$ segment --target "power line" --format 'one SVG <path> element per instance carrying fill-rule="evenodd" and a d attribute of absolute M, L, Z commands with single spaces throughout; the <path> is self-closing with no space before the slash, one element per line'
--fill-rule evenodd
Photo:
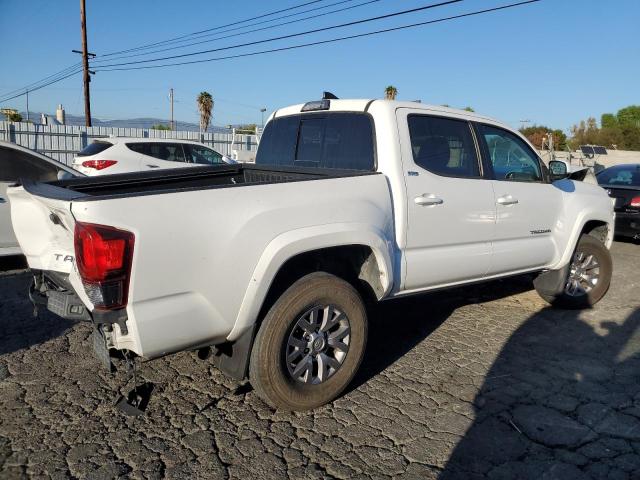
<path fill-rule="evenodd" d="M 82 69 L 79 69 L 59 78 L 53 80 L 42 85 L 32 88 L 28 88 L 28 92 L 32 92 L 41 89 L 65 79 L 70 77 L 78 73 L 82 72 Z M 26 94 L 27 90 L 16 95 L 5 98 L 0 99 L 0 102 L 5 102 L 21 96 Z"/>
<path fill-rule="evenodd" d="M 102 57 L 120 54 L 160 45 L 169 42 L 181 39 L 215 30 L 232 26 L 258 19 L 304 7 L 308 5 L 319 3 L 326 0 L 313 0 L 307 2 L 283 9 L 282 9 L 257 16 L 234 22 L 187 34 L 161 41 L 123 50 L 108 53 L 101 55 Z"/>
<path fill-rule="evenodd" d="M 81 62 L 79 62 L 66 68 L 60 71 L 43 78 L 37 81 L 20 88 L 6 92 L 1 96 L 6 96 L 11 95 L 18 92 L 23 92 L 22 94 L 26 93 L 26 89 L 27 90 L 33 91 L 35 86 L 56 76 L 70 72 L 72 70 L 81 66 Z"/>
<path fill-rule="evenodd" d="M 285 15 L 270 19 L 231 28 L 220 27 L 216 29 L 210 29 L 211 33 L 197 34 L 189 34 L 193 37 L 174 40 L 167 40 L 159 43 L 166 45 L 188 42 L 201 38 L 209 37 L 214 35 L 218 35 L 222 33 L 232 32 L 254 26 L 272 22 L 283 19 L 288 18 L 323 9 L 340 4 L 352 2 L 356 0 L 342 0 L 331 4 L 323 5 L 310 9 Z M 140 48 L 140 50 L 145 50 L 154 47 L 146 47 L 144 48 Z"/>
<path fill-rule="evenodd" d="M 422 26 L 449 21 L 462 18 L 479 15 L 539 2 L 542 0 L 528 0 L 519 2 L 452 16 L 385 29 L 353 35 L 285 47 L 271 49 L 228 56 L 174 63 L 157 65 L 135 67 L 99 69 L 95 71 L 124 71 L 160 68 L 225 60 L 291 50 L 313 46 L 338 42 L 340 41 L 364 37 Z"/>
<path fill-rule="evenodd" d="M 182 58 L 191 56 L 244 47 L 264 43 L 287 39 L 331 30 L 380 20 L 408 14 L 426 10 L 461 2 L 465 0 L 449 0 L 438 3 L 426 5 L 419 7 L 363 19 L 311 30 L 308 31 L 274 37 L 267 39 L 229 46 L 170 56 L 151 59 L 103 65 L 103 67 L 109 67 L 130 65 Z"/>
<path fill-rule="evenodd" d="M 249 30 L 229 35 L 222 35 L 224 33 L 243 29 L 248 27 L 262 24 L 316 10 L 354 1 L 355 0 L 343 0 L 329 5 L 285 16 L 270 20 L 258 22 L 244 26 L 207 34 L 196 38 L 202 38 L 209 37 L 213 35 L 220 35 L 222 36 L 176 46 L 135 54 L 118 56 L 113 58 L 92 61 L 92 65 L 102 62 L 106 62 L 149 55 L 156 53 L 184 48 L 205 43 L 213 42 L 218 40 L 230 38 L 256 32 L 275 28 L 324 16 L 349 10 L 381 1 L 382 0 L 369 0 L 358 4 L 313 15 L 268 26 Z M 178 42 L 184 42 L 188 40 L 181 40 Z"/>

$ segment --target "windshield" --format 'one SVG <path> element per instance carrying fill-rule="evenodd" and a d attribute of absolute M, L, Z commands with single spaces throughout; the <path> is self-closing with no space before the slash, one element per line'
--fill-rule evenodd
<path fill-rule="evenodd" d="M 597 174 L 597 180 L 600 185 L 609 185 L 613 186 L 617 185 L 624 186 L 640 187 L 640 165 L 621 165 L 608 168 L 602 171 Z"/>

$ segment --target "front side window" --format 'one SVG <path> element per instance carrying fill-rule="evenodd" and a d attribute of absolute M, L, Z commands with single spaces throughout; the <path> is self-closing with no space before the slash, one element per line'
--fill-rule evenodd
<path fill-rule="evenodd" d="M 187 162 L 192 163 L 208 165 L 216 165 L 223 164 L 222 155 L 211 149 L 201 145 L 183 144 L 187 161 Z"/>
<path fill-rule="evenodd" d="M 334 112 L 336 113 L 317 113 L 276 118 L 267 125 L 261 139 L 255 163 L 265 165 L 347 169 L 370 171 L 375 168 L 373 128 L 369 115 L 360 113 Z"/>
<path fill-rule="evenodd" d="M 543 180 L 540 164 L 537 156 L 524 141 L 514 134 L 505 130 L 491 126 L 481 124 L 478 127 L 481 137 L 484 141 L 496 180 L 528 182 L 539 182 Z"/>
<path fill-rule="evenodd" d="M 409 131 L 414 162 L 422 168 L 438 175 L 458 177 L 479 178 L 480 172 L 475 145 L 468 121 L 421 115 L 409 115 L 408 120 Z"/>

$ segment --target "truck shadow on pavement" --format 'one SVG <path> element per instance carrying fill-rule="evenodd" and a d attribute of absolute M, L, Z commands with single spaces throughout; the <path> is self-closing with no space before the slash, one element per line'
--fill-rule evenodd
<path fill-rule="evenodd" d="M 369 333 L 366 351 L 359 370 L 344 394 L 354 390 L 380 373 L 418 345 L 448 319 L 455 310 L 466 305 L 488 302 L 525 292 L 533 289 L 531 277 L 526 275 L 497 281 L 457 288 L 439 292 L 420 294 L 375 304 L 368 310 L 369 322 Z"/>
<path fill-rule="evenodd" d="M 640 309 L 633 310 L 623 322 L 610 320 L 617 312 L 608 313 L 604 308 L 598 309 L 598 322 L 589 312 L 569 311 L 545 308 L 528 319 L 511 335 L 490 369 L 473 403 L 475 421 L 456 446 L 441 475 L 440 479 L 511 478 L 526 479 L 551 478 L 564 479 L 587 478 L 639 478 L 640 464 Z"/>
<path fill-rule="evenodd" d="M 33 308 L 27 297 L 31 278 L 28 274 L 0 276 L 0 289 L 2 293 L 0 300 L 0 355 L 11 353 L 21 349 L 26 349 L 32 346 L 40 344 L 61 335 L 74 325 L 74 322 L 62 319 L 44 310 L 40 310 L 36 319 L 33 314 Z"/>

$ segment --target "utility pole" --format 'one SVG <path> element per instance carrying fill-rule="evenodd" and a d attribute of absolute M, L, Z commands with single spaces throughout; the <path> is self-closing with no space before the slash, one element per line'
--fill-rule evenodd
<path fill-rule="evenodd" d="M 261 115 L 261 127 L 264 128 L 264 113 L 265 113 L 267 109 L 266 108 L 262 108 L 260 109 Z"/>
<path fill-rule="evenodd" d="M 174 97 L 173 88 L 170 88 L 170 116 L 171 120 L 170 121 L 170 126 L 172 131 L 175 130 L 174 123 Z"/>
<path fill-rule="evenodd" d="M 87 44 L 86 21 L 86 15 L 85 0 L 80 0 L 81 31 L 82 43 L 82 52 L 83 74 L 84 93 L 85 113 L 85 123 L 87 127 L 91 127 L 90 95 L 89 85 L 90 81 L 89 71 L 88 56 L 89 56 Z"/>
<path fill-rule="evenodd" d="M 27 88 L 26 93 L 26 119 L 28 123 L 30 119 L 29 116 L 29 91 Z"/>

